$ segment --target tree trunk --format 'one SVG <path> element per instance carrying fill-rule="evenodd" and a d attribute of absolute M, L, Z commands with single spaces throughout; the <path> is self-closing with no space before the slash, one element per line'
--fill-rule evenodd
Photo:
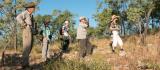
<path fill-rule="evenodd" d="M 144 33 L 143 29 L 144 31 L 143 26 L 141 20 L 140 21 L 141 17 L 140 19 L 139 17 L 138 22 L 139 20 L 138 24 L 139 30 L 140 42 L 139 44 L 143 46 L 145 44 L 144 41 Z"/>
<path fill-rule="evenodd" d="M 149 18 L 152 12 L 152 10 L 155 8 L 150 8 L 146 16 L 146 26 L 144 34 L 145 36 L 147 34 L 149 26 Z"/>
<path fill-rule="evenodd" d="M 160 32 L 160 16 L 158 22 L 159 20 L 158 24 L 159 22 L 159 28 L 158 26 Z"/>
<path fill-rule="evenodd" d="M 151 14 L 152 10 L 153 12 L 154 6 L 152 9 L 151 7 L 146 15 L 146 27 L 143 34 L 142 33 L 143 37 L 142 39 L 144 40 L 142 40 L 144 45 L 146 44 L 145 40 L 146 42 L 146 36 L 148 31 L 149 25 L 149 18 Z"/>
<path fill-rule="evenodd" d="M 122 20 L 123 32 L 125 37 L 126 34 L 125 31 L 125 27 L 124 20 Z"/>
<path fill-rule="evenodd" d="M 14 28 L 14 32 L 13 30 L 14 34 L 14 43 L 15 53 L 17 50 L 17 33 L 16 24 L 15 22 Z"/>
<path fill-rule="evenodd" d="M 17 28 L 16 19 L 17 11 L 16 13 L 16 8 L 14 8 L 14 18 L 13 16 L 14 24 L 14 41 L 15 39 L 14 44 L 15 52 L 17 52 L 17 40 L 18 42 L 17 37 Z M 17 1 L 15 0 L 15 4 L 14 7 L 16 7 Z"/>

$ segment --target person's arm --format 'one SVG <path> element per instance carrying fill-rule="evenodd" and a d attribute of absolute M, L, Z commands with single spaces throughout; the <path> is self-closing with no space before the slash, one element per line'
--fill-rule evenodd
<path fill-rule="evenodd" d="M 24 20 L 25 18 L 24 13 L 19 14 L 16 18 L 17 22 L 23 27 L 24 26 L 26 26 L 26 24 Z"/>
<path fill-rule="evenodd" d="M 84 23 L 80 25 L 83 27 L 86 28 L 88 27 L 88 25 Z"/>
<path fill-rule="evenodd" d="M 62 35 L 64 35 L 64 32 L 65 26 L 62 26 Z"/>
<path fill-rule="evenodd" d="M 47 35 L 48 40 L 51 40 L 51 32 L 49 27 L 48 26 Z"/>
<path fill-rule="evenodd" d="M 115 28 L 111 27 L 110 28 L 111 31 L 121 30 L 116 26 Z"/>
<path fill-rule="evenodd" d="M 28 14 L 27 13 L 25 21 L 27 24 L 28 25 L 32 25 L 31 16 Z"/>

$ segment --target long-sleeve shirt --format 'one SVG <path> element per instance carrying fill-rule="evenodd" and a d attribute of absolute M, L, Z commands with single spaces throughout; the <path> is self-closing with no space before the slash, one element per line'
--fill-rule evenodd
<path fill-rule="evenodd" d="M 51 26 L 50 25 L 46 26 L 43 24 L 41 27 L 41 29 L 43 37 L 45 37 L 49 39 L 49 35 L 51 35 L 51 30 L 50 32 Z"/>
<path fill-rule="evenodd" d="M 111 27 L 110 25 L 110 30 L 111 30 L 113 35 L 118 35 L 119 29 L 120 28 L 116 25 L 112 25 Z"/>
<path fill-rule="evenodd" d="M 64 25 L 62 28 L 63 32 L 63 36 L 69 36 L 69 32 L 68 34 L 69 28 L 68 27 Z"/>
<path fill-rule="evenodd" d="M 32 14 L 31 16 L 27 10 L 19 14 L 16 18 L 18 23 L 22 25 L 26 25 L 25 24 L 32 26 L 32 18 L 31 20 L 32 16 Z"/>
<path fill-rule="evenodd" d="M 83 23 L 80 23 L 77 30 L 77 39 L 86 39 L 87 32 L 86 28 L 87 30 L 88 25 Z"/>

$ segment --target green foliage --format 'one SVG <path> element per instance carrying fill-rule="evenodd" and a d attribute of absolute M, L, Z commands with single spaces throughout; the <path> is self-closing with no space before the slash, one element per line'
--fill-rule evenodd
<path fill-rule="evenodd" d="M 65 20 L 69 20 L 70 22 L 69 27 L 70 25 L 70 29 L 69 32 L 72 38 L 73 36 L 73 39 L 76 35 L 76 32 L 74 27 L 75 21 L 73 19 L 74 15 L 69 11 L 65 10 L 66 11 L 54 10 L 53 9 L 53 13 L 49 15 L 36 15 L 35 18 L 35 22 L 37 23 L 38 27 L 39 28 L 43 23 L 45 19 L 50 19 L 52 27 L 51 32 L 54 33 L 58 38 L 59 35 L 57 31 L 59 31 L 59 30 L 62 26 L 63 25 L 64 25 Z"/>
<path fill-rule="evenodd" d="M 111 69 L 110 65 L 102 61 L 93 61 L 95 60 L 86 63 L 86 62 L 81 61 L 77 60 L 60 60 L 56 61 L 52 60 L 51 61 L 47 63 L 47 64 L 43 66 L 45 70 L 111 70 Z"/>
<path fill-rule="evenodd" d="M 54 25 L 54 29 L 55 31 L 59 31 L 59 30 L 64 24 L 65 20 L 66 20 L 70 21 L 69 25 L 70 29 L 69 32 L 71 36 L 71 38 L 72 36 L 74 40 L 75 39 L 76 33 L 76 29 L 74 27 L 75 21 L 73 19 L 75 15 L 69 11 L 67 10 L 63 11 L 63 12 L 59 10 L 53 10 L 53 14 L 51 15 L 57 15 L 55 16 L 54 17 L 53 22 L 52 22 Z"/>
<path fill-rule="evenodd" d="M 112 9 L 104 9 L 102 12 L 98 13 L 95 15 L 95 19 L 98 23 L 98 28 L 96 30 L 99 35 L 103 35 L 103 33 L 107 26 L 107 28 L 110 26 L 108 26 L 111 19 L 112 13 Z"/>
<path fill-rule="evenodd" d="M 0 20 L 0 29 L 3 30 L 5 35 L 4 35 L 2 39 L 6 41 L 1 42 L 5 44 L 6 45 L 2 47 L 10 46 L 8 47 L 13 47 L 17 48 L 17 46 L 21 46 L 22 43 L 21 40 L 22 42 L 21 33 L 20 25 L 18 25 L 15 18 L 16 18 L 17 14 L 21 13 L 23 9 L 24 10 L 25 9 L 24 6 L 26 3 L 30 2 L 30 0 L 1 0 L 0 3 L 2 6 L 3 4 L 3 8 L 0 9 L 0 15 L 1 13 Z M 41 0 L 31 0 L 37 3 L 37 5 L 40 1 Z"/>
<path fill-rule="evenodd" d="M 146 67 L 148 69 L 159 70 L 160 68 L 160 64 L 157 63 L 150 59 L 143 59 L 142 62 L 144 67 Z"/>
<path fill-rule="evenodd" d="M 94 35 L 96 35 L 96 28 L 90 27 L 88 29 L 88 34 L 89 36 Z"/>
<path fill-rule="evenodd" d="M 132 28 L 132 27 L 136 26 L 136 28 L 142 29 L 138 27 L 137 28 L 137 24 L 142 24 L 144 27 L 144 23 L 147 23 L 145 29 L 145 33 L 146 31 L 149 27 L 148 28 L 150 21 L 149 23 L 150 19 L 149 20 L 150 16 L 153 20 L 153 18 L 158 18 L 159 13 L 158 9 L 159 11 L 160 1 L 158 0 L 99 0 L 99 1 L 97 0 L 97 12 L 95 16 L 95 19 L 98 23 L 97 31 L 99 33 L 97 34 L 104 35 L 102 34 L 106 27 L 104 26 L 108 25 L 104 23 L 106 23 L 110 20 L 111 14 L 112 13 L 117 14 L 115 15 L 119 15 L 121 16 L 120 21 L 121 24 L 119 25 L 122 27 L 121 31 L 122 33 L 128 30 L 126 26 L 128 26 Z M 124 3 L 128 4 L 127 12 L 126 10 L 121 12 L 120 11 L 121 5 Z M 129 22 L 128 23 L 125 27 L 124 22 L 125 21 Z M 111 10 L 111 12 L 107 12 L 104 10 Z M 152 25 L 157 25 L 153 23 L 152 23 Z M 137 32 L 135 31 L 137 30 L 133 31 L 132 32 Z M 125 13 L 125 15 L 122 14 Z M 131 33 L 133 34 L 135 33 Z M 133 25 L 130 25 L 131 24 Z"/>
<path fill-rule="evenodd" d="M 54 11 L 53 9 L 52 15 L 56 17 L 60 15 L 61 11 L 56 9 Z"/>
<path fill-rule="evenodd" d="M 139 20 L 143 14 L 144 13 L 143 10 L 144 9 L 138 8 L 133 7 L 132 9 L 132 7 L 128 9 L 127 14 L 127 18 L 129 22 L 137 22 L 135 23 L 140 22 Z"/>
<path fill-rule="evenodd" d="M 72 20 L 74 15 L 70 12 L 66 10 L 67 11 L 65 11 L 59 14 L 61 15 L 57 16 L 53 22 L 54 24 L 63 25 L 63 24 L 65 20 L 70 20 L 68 21 Z"/>

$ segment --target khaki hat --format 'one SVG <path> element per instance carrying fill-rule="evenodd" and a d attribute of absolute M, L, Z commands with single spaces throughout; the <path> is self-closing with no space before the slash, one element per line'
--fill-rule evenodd
<path fill-rule="evenodd" d="M 48 22 L 46 23 L 50 22 L 51 19 L 49 17 L 45 17 L 47 18 L 44 18 L 44 22 Z"/>
<path fill-rule="evenodd" d="M 36 4 L 35 2 L 31 2 L 24 5 L 26 6 L 23 7 L 28 8 L 33 8 L 37 5 Z"/>
<path fill-rule="evenodd" d="M 113 15 L 112 16 L 112 20 L 116 18 L 119 18 L 119 16 Z"/>
<path fill-rule="evenodd" d="M 82 16 L 79 18 L 79 20 L 86 19 L 86 17 Z"/>
<path fill-rule="evenodd" d="M 67 20 L 63 23 L 69 23 L 69 21 Z"/>
<path fill-rule="evenodd" d="M 112 15 L 112 19 L 116 18 L 116 15 Z"/>

